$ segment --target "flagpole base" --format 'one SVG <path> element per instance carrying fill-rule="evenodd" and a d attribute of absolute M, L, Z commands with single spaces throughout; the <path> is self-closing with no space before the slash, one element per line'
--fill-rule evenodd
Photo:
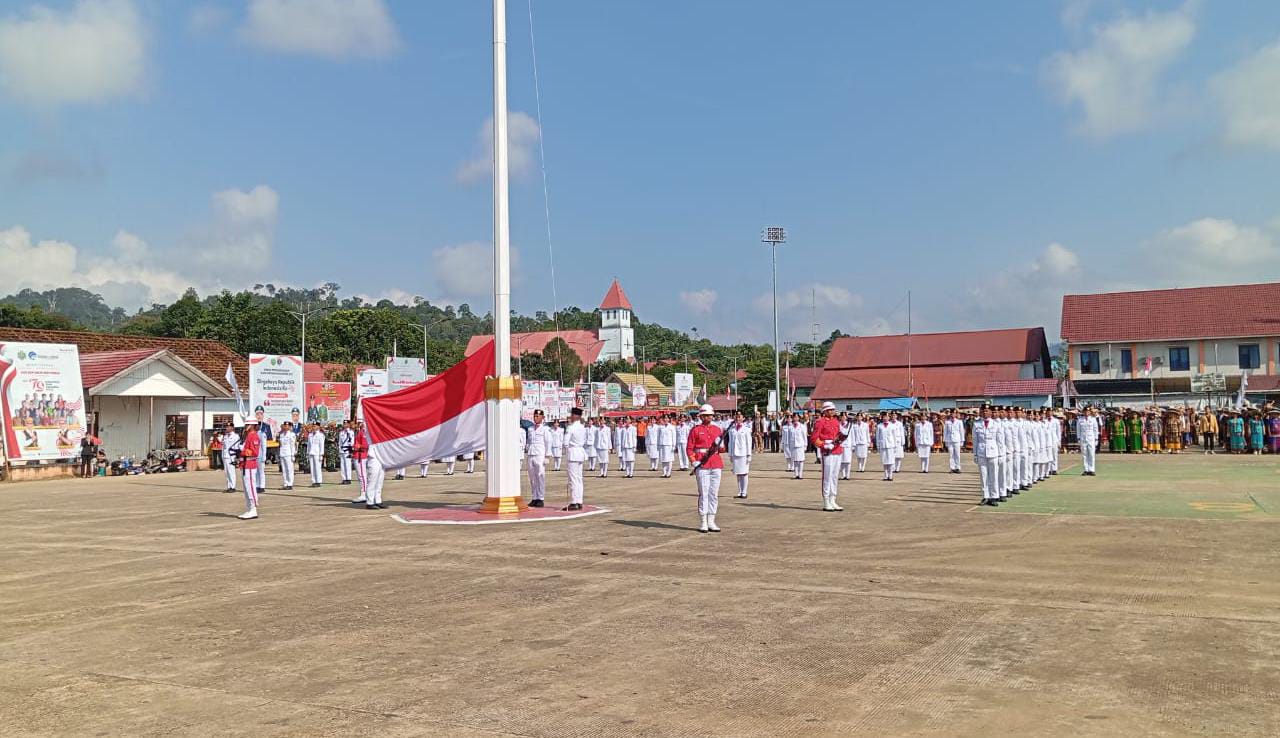
<path fill-rule="evenodd" d="M 517 514 L 528 509 L 528 505 L 521 496 L 511 496 L 507 497 L 486 497 L 477 511 L 482 514 Z"/>

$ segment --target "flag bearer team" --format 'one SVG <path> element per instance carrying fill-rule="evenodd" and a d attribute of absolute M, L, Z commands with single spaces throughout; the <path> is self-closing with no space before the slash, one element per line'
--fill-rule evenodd
<path fill-rule="evenodd" d="M 1115 453 L 1179 453 L 1198 443 L 1206 454 L 1222 452 L 1253 454 L 1280 452 L 1280 412 L 1271 407 L 1255 411 L 1129 410 L 1086 408 L 1076 411 L 986 406 L 979 409 L 928 411 L 839 412 L 829 401 L 813 416 L 801 413 L 749 417 L 742 413 L 722 414 L 705 404 L 692 414 L 670 413 L 639 419 L 584 418 L 582 410 L 574 409 L 567 420 L 547 422 L 541 409 L 517 431 L 531 489 L 531 508 L 546 506 L 548 473 L 565 471 L 566 511 L 584 509 L 584 472 L 594 471 L 599 479 L 609 477 L 611 455 L 616 454 L 621 478 L 635 478 L 637 454 L 648 456 L 648 471 L 667 479 L 677 470 L 694 474 L 700 532 L 716 532 L 720 484 L 726 467 L 733 473 L 737 499 L 748 498 L 753 455 L 775 444 L 784 457 L 786 472 L 792 480 L 805 480 L 807 455 L 813 452 L 823 511 L 839 512 L 838 483 L 864 471 L 873 452 L 879 458 L 883 482 L 894 482 L 907 452 L 914 449 L 921 474 L 931 473 L 934 453 L 946 457 L 948 474 L 963 474 L 965 450 L 972 452 L 980 505 L 995 507 L 1058 473 L 1059 454 L 1069 445 L 1079 449 L 1083 476 L 1095 476 L 1099 448 Z M 218 437 L 227 493 L 244 489 L 244 521 L 258 518 L 268 462 L 267 447 L 275 441 L 283 491 L 293 490 L 297 467 L 311 474 L 311 487 L 323 486 L 325 465 L 340 472 L 340 485 L 359 485 L 361 493 L 351 501 L 371 509 L 386 509 L 381 496 L 387 472 L 370 454 L 371 440 L 362 422 L 349 421 L 341 426 L 284 422 L 273 436 L 259 406 L 241 430 L 226 426 Z M 444 463 L 447 474 L 453 474 L 456 457 L 421 462 L 420 477 L 427 477 L 429 463 Z M 476 453 L 466 453 L 467 473 L 473 472 Z M 392 470 L 400 480 L 404 470 Z"/>

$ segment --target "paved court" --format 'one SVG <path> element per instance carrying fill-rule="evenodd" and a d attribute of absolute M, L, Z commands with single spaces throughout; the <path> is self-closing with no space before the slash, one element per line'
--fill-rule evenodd
<path fill-rule="evenodd" d="M 388 513 L 476 501 L 484 483 L 481 474 L 387 483 L 388 512 L 353 508 L 348 486 L 267 493 L 260 521 L 237 522 L 242 499 L 219 492 L 221 474 L 208 472 L 123 479 L 0 485 L 9 503 L 0 533 L 0 735 L 344 735 L 399 736 L 1276 735 L 1280 728 L 1279 459 L 1210 457 L 1102 457 L 1097 478 L 1081 478 L 1065 456 L 1064 474 L 996 510 L 976 507 L 976 474 L 905 473 L 889 485 L 871 471 L 842 486 L 843 514 L 821 513 L 816 480 L 786 480 L 776 456 L 758 458 L 749 501 L 722 500 L 720 535 L 698 534 L 689 477 L 588 480 L 587 498 L 613 512 L 569 522 L 471 527 L 403 526 Z M 551 487 L 562 495 L 563 475 L 551 474 Z"/>

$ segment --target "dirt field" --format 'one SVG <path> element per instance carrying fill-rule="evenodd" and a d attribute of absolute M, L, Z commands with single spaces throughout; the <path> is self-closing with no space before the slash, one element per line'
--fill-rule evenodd
<path fill-rule="evenodd" d="M 690 478 L 588 479 L 587 498 L 612 512 L 575 521 L 470 527 L 397 524 L 388 512 L 479 500 L 481 474 L 387 483 L 389 511 L 369 512 L 345 502 L 353 488 L 333 486 L 265 495 L 261 520 L 240 523 L 241 497 L 224 494 L 218 472 L 0 486 L 9 503 L 0 531 L 0 735 L 724 736 L 927 735 L 1275 735 L 1280 732 L 1280 458 L 1101 457 L 1098 478 L 1080 478 L 1077 458 L 1065 457 L 1063 474 L 998 509 L 977 508 L 977 474 L 906 473 L 889 485 L 871 471 L 841 485 L 844 514 L 821 513 L 817 479 L 787 480 L 777 456 L 757 457 L 750 500 L 735 501 L 727 479 L 717 535 L 698 535 Z M 563 474 L 549 475 L 556 500 L 563 498 Z"/>

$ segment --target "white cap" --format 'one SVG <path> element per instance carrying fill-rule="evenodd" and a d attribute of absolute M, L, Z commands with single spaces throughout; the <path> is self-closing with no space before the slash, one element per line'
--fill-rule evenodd
<path fill-rule="evenodd" d="M 836 407 L 833 402 L 827 401 L 822 404 L 821 408 L 824 412 L 828 410 L 835 411 Z"/>
<path fill-rule="evenodd" d="M 254 425 L 258 424 L 258 420 L 254 418 L 250 418 L 246 420 L 245 419 L 244 424 L 247 425 Z"/>
<path fill-rule="evenodd" d="M 713 407 L 709 404 L 705 404 L 700 407 L 698 414 L 699 416 L 706 415 L 714 415 L 715 413 Z"/>

